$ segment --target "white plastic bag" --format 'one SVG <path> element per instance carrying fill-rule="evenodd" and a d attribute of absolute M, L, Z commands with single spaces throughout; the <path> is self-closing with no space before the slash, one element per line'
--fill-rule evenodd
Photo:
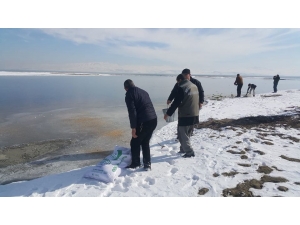
<path fill-rule="evenodd" d="M 131 157 L 131 152 L 129 148 L 127 148 L 119 146 L 115 146 L 114 152 L 103 160 L 110 161 L 110 163 L 114 165 L 118 165 L 121 168 L 125 168 L 125 167 L 130 165 L 131 163 L 132 158 Z M 100 166 L 98 165 L 102 163 L 103 162 L 101 162 L 96 166 Z"/>
<path fill-rule="evenodd" d="M 117 165 L 107 164 L 105 165 L 100 166 L 102 167 L 97 166 L 91 171 L 87 172 L 83 177 L 90 178 L 105 182 L 107 183 L 112 182 L 120 175 L 121 171 L 121 170 Z"/>
<path fill-rule="evenodd" d="M 85 174 L 84 177 L 99 180 L 107 183 L 109 182 L 113 182 L 115 178 L 119 176 L 121 172 L 121 168 L 125 168 L 127 166 L 131 164 L 131 150 L 128 148 L 123 147 L 119 146 L 115 146 L 113 153 L 105 158 L 100 162 L 90 171 Z"/>
<path fill-rule="evenodd" d="M 114 149 L 114 153 L 115 152 L 119 150 L 123 151 L 122 152 L 122 154 L 127 155 L 131 155 L 131 149 L 130 148 L 126 148 L 121 146 L 116 145 Z"/>

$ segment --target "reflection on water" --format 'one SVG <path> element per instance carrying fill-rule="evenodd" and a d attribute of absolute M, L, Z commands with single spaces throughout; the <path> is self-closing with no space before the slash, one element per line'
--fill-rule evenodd
<path fill-rule="evenodd" d="M 158 129 L 167 123 L 163 120 L 162 109 L 166 107 L 166 101 L 175 83 L 176 76 L 153 76 L 124 75 L 120 76 L 28 76 L 24 77 L 20 76 L 0 76 L 0 137 L 1 145 L 8 144 L 19 143 L 29 141 L 51 139 L 59 137 L 69 137 L 78 133 L 86 132 L 95 135 L 127 139 L 130 133 L 130 129 L 127 110 L 125 103 L 125 91 L 122 85 L 126 79 L 132 79 L 137 86 L 147 91 L 151 98 L 155 107 L 158 117 Z M 215 94 L 226 96 L 236 95 L 236 88 L 233 84 L 236 76 L 226 77 L 193 76 L 200 81 L 201 81 L 206 98 Z M 272 77 L 244 77 L 244 85 L 242 90 L 242 94 L 246 93 L 248 83 L 253 83 L 257 85 L 256 94 L 272 92 L 273 84 Z M 290 78 L 279 81 L 278 90 L 300 88 L 300 78 Z"/>

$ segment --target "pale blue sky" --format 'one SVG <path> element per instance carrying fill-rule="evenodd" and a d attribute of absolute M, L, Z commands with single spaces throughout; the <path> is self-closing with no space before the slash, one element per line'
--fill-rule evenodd
<path fill-rule="evenodd" d="M 283 74 L 289 76 L 300 75 L 300 29 L 215 29 L 143 29 L 137 28 L 127 29 L 123 28 L 119 29 L 115 28 L 107 29 L 103 28 L 86 29 L 50 29 L 0 29 L 0 70 L 27 70 L 93 72 L 142 73 L 179 74 L 183 68 L 190 68 L 193 74 L 233 74 L 237 73 L 259 75 Z"/>
<path fill-rule="evenodd" d="M 191 69 L 192 74 L 214 74 L 233 75 L 237 73 L 248 75 L 271 75 L 278 74 L 290 76 L 300 76 L 300 36 L 298 7 L 292 0 L 265 2 L 260 0 L 242 1 L 234 0 L 196 1 L 188 0 L 170 3 L 159 0 L 146 1 L 128 0 L 126 2 L 119 0 L 100 2 L 95 0 L 75 1 L 61 1 L 11 0 L 1 5 L 4 9 L 0 15 L 0 70 L 68 71 L 77 72 L 122 73 L 177 74 L 185 68 Z"/>

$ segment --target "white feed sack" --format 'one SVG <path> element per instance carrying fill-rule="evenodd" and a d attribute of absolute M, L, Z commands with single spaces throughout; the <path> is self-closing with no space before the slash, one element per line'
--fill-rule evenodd
<path fill-rule="evenodd" d="M 113 182 L 115 178 L 119 176 L 121 172 L 121 168 L 125 168 L 127 166 L 131 164 L 131 152 L 129 148 L 122 147 L 120 146 L 116 146 L 113 153 L 107 157 L 97 164 L 95 168 L 91 171 L 87 172 L 83 177 L 95 179 L 105 182 Z"/>
<path fill-rule="evenodd" d="M 123 151 L 122 152 L 122 154 L 127 155 L 131 155 L 131 149 L 130 148 L 126 148 L 121 146 L 117 146 L 117 144 L 114 149 L 114 153 L 118 151 L 119 150 Z"/>
<path fill-rule="evenodd" d="M 107 164 L 105 165 L 103 165 L 100 167 L 97 166 L 90 171 L 85 174 L 84 177 L 99 180 L 107 183 L 112 182 L 120 175 L 121 171 L 121 170 L 117 165 Z"/>
<path fill-rule="evenodd" d="M 113 153 L 105 158 L 104 160 L 109 160 L 111 164 L 116 165 L 117 165 L 121 168 L 125 168 L 127 166 L 131 164 L 131 156 L 130 149 L 118 146 L 116 146 Z M 98 166 L 101 162 L 97 165 Z"/>

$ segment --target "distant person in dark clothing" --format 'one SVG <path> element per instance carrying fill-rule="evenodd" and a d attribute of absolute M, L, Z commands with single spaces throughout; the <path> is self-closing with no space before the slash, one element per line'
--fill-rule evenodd
<path fill-rule="evenodd" d="M 249 83 L 248 86 L 247 92 L 246 95 L 248 94 L 248 91 L 251 97 L 251 93 L 253 90 L 253 98 L 255 95 L 255 88 L 258 87 L 254 84 Z"/>
<path fill-rule="evenodd" d="M 237 74 L 236 81 L 235 79 L 234 85 L 237 85 L 237 96 L 235 97 L 241 97 L 241 91 L 243 84 L 243 78 L 239 75 L 241 74 Z"/>
<path fill-rule="evenodd" d="M 194 127 L 194 125 L 199 123 L 199 95 L 197 86 L 191 82 L 182 75 L 181 80 L 178 85 L 179 87 L 177 93 L 171 106 L 168 110 L 164 117 L 165 120 L 174 113 L 178 107 L 178 133 L 180 145 L 180 153 L 186 153 L 182 156 L 185 158 L 195 157 L 195 154 L 190 141 L 190 137 Z"/>
<path fill-rule="evenodd" d="M 131 146 L 132 164 L 125 168 L 136 168 L 141 166 L 140 157 L 140 148 L 142 147 L 143 158 L 144 170 L 151 170 L 151 166 L 150 149 L 149 143 L 152 135 L 157 125 L 157 116 L 151 100 L 148 93 L 142 89 L 135 86 L 132 80 L 129 79 L 124 82 L 124 88 L 126 91 L 125 100 L 127 107 L 129 116 L 130 124 L 132 131 L 132 138 L 130 144 Z"/>
<path fill-rule="evenodd" d="M 274 83 L 273 81 L 273 86 L 274 92 L 272 93 L 276 93 L 277 91 L 277 86 L 279 82 L 280 78 L 280 77 L 277 73 L 277 75 L 273 77 Z"/>

